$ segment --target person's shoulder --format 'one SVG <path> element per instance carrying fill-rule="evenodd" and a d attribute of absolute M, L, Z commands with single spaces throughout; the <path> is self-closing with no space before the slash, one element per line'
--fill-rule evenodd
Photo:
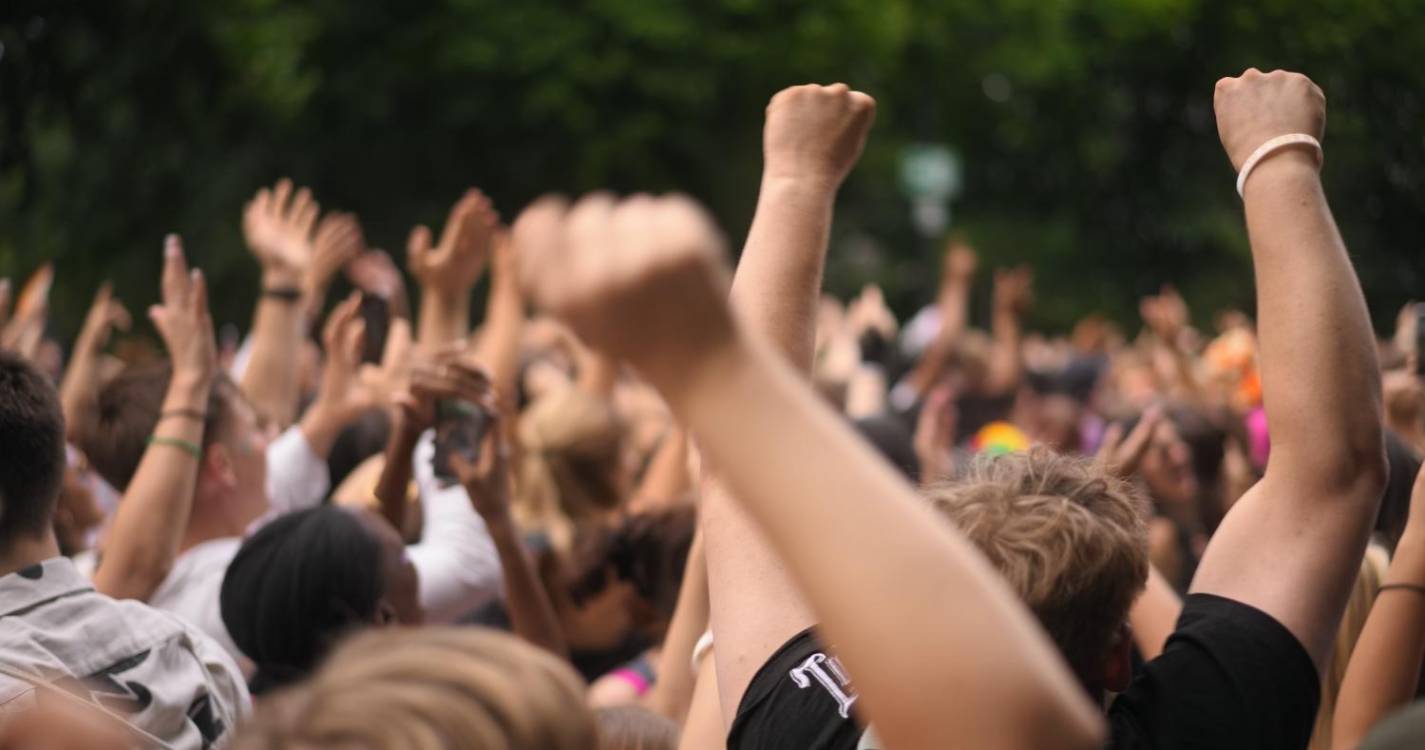
<path fill-rule="evenodd" d="M 200 543 L 185 551 L 176 558 L 169 574 L 155 591 L 149 601 L 162 610 L 181 611 L 183 603 L 198 592 L 205 592 L 214 587 L 220 587 L 227 568 L 241 547 L 242 541 L 241 537 L 225 537 Z M 208 595 L 204 593 L 200 597 L 206 601 Z M 217 597 L 216 589 L 211 595 Z"/>
<path fill-rule="evenodd" d="M 1269 748 L 1303 746 L 1310 736 L 1320 698 L 1319 677 L 1306 649 L 1287 628 L 1263 611 L 1244 603 L 1215 595 L 1193 594 L 1185 598 L 1183 612 L 1162 654 L 1145 665 L 1127 691 L 1116 699 L 1109 712 L 1114 748 L 1143 746 L 1166 747 L 1213 737 L 1213 743 L 1242 744 Z"/>

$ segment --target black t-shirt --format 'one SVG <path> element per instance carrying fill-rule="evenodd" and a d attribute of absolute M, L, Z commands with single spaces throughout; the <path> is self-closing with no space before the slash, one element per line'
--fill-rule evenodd
<path fill-rule="evenodd" d="M 1319 678 L 1307 652 L 1287 629 L 1268 615 L 1248 605 L 1210 594 L 1188 595 L 1177 626 L 1162 655 L 1145 665 L 1129 689 L 1119 696 L 1108 711 L 1111 749 L 1148 748 L 1171 750 L 1182 748 L 1304 748 L 1310 738 L 1319 701 Z M 728 738 L 729 749 L 794 748 L 845 750 L 876 746 L 873 741 L 863 743 L 863 731 L 850 714 L 856 695 L 839 662 L 807 630 L 790 640 L 757 672 L 742 700 Z"/>

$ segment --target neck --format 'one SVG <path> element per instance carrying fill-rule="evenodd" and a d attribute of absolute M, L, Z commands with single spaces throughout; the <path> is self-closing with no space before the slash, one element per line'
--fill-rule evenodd
<path fill-rule="evenodd" d="M 59 556 L 60 552 L 57 542 L 51 531 L 38 536 L 19 536 L 6 543 L 0 553 L 0 575 L 6 575 L 42 562 L 48 559 Z"/>
<path fill-rule="evenodd" d="M 213 505 L 200 499 L 195 503 L 187 528 L 181 541 L 179 550 L 180 554 L 204 542 L 241 535 L 243 528 L 234 528 L 231 520 L 213 509 Z"/>

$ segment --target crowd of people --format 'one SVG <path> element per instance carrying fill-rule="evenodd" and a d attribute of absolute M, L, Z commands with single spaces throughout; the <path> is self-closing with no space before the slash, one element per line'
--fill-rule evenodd
<path fill-rule="evenodd" d="M 936 300 L 902 323 L 874 285 L 844 304 L 820 289 L 836 192 L 858 160 L 875 118 L 875 100 L 842 84 L 794 86 L 771 98 L 764 126 L 764 167 L 755 217 L 734 272 L 710 215 L 685 195 L 542 197 L 506 223 L 477 189 L 458 199 L 441 231 L 412 230 L 404 270 L 367 244 L 355 215 L 328 211 L 286 179 L 259 191 L 242 212 L 242 235 L 262 273 L 250 328 L 214 330 L 206 280 L 175 235 L 164 240 L 158 304 L 147 309 L 157 348 L 106 286 L 67 352 L 46 329 L 48 291 L 65 277 L 45 266 L 14 295 L 0 284 L 0 748 L 902 748 L 1405 748 L 1425 743 L 1425 708 L 1415 708 L 1425 653 L 1425 406 L 1413 306 L 1392 338 L 1378 339 L 1319 179 L 1326 108 L 1323 92 L 1301 74 L 1251 70 L 1216 85 L 1217 128 L 1242 196 L 1256 279 L 1257 314 L 1223 310 L 1203 329 L 1171 285 L 1141 301 L 1141 333 L 1089 316 L 1064 337 L 1025 331 L 1036 280 L 1028 267 L 994 268 L 961 237 L 947 242 Z M 990 293 L 989 320 L 972 321 L 973 296 Z M 483 315 L 470 310 L 482 277 L 489 276 Z"/>

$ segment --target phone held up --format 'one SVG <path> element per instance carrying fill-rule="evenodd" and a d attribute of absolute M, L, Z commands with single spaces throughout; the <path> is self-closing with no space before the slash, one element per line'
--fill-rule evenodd
<path fill-rule="evenodd" d="M 433 467 L 435 478 L 450 485 L 459 480 L 452 464 L 452 457 L 459 454 L 467 463 L 474 464 L 479 460 L 481 446 L 492 421 L 491 416 L 483 406 L 460 399 L 442 399 L 436 403 L 436 412 Z"/>

